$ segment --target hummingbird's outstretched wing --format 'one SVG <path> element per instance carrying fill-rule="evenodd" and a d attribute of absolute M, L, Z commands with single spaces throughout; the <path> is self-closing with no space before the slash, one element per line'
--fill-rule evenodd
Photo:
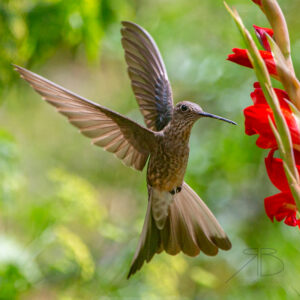
<path fill-rule="evenodd" d="M 163 228 L 159 229 L 154 218 L 153 205 L 153 188 L 148 187 L 149 195 L 148 207 L 140 239 L 128 274 L 128 278 L 140 269 L 143 265 L 145 261 L 149 262 L 155 254 L 164 251 L 171 255 L 175 255 L 181 251 L 190 256 L 197 256 L 201 250 L 204 254 L 212 256 L 217 254 L 219 249 L 228 250 L 231 248 L 231 242 L 222 228 L 210 210 L 197 194 L 184 182 L 182 186 L 181 192 L 177 193 L 173 196 L 173 200 L 169 206 L 167 218 Z M 167 197 L 162 192 L 162 197 Z"/>
<path fill-rule="evenodd" d="M 165 66 L 157 46 L 153 39 L 148 32 L 133 22 L 122 21 L 123 28 L 121 29 L 122 37 L 122 44 L 125 51 L 125 58 L 128 65 L 128 71 L 131 82 L 132 88 L 147 126 L 149 128 L 156 131 L 160 131 L 168 124 L 172 117 L 173 105 L 172 92 Z"/>
<path fill-rule="evenodd" d="M 150 152 L 155 142 L 155 133 L 141 126 L 135 122 L 115 112 L 75 94 L 32 72 L 21 67 L 14 65 L 15 68 L 20 74 L 42 97 L 47 102 L 56 107 L 57 111 L 64 115 L 69 119 L 70 123 L 79 128 L 81 133 L 92 139 L 92 143 L 103 148 L 108 151 L 113 153 L 127 165 L 132 167 L 138 170 L 142 170 L 148 158 Z"/>

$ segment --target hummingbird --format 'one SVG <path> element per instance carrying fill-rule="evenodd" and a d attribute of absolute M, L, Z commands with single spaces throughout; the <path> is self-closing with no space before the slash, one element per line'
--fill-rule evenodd
<path fill-rule="evenodd" d="M 231 242 L 213 214 L 197 194 L 184 180 L 189 154 L 189 140 L 192 128 L 197 120 L 206 117 L 224 121 L 236 125 L 233 121 L 204 111 L 198 104 L 188 101 L 183 101 L 174 105 L 171 87 L 163 60 L 156 43 L 148 32 L 137 24 L 123 20 L 121 32 L 122 37 L 121 41 L 125 52 L 125 58 L 132 89 L 145 122 L 146 127 L 140 125 L 134 121 L 116 112 L 82 97 L 20 66 L 14 65 L 15 69 L 33 88 L 47 102 L 55 107 L 58 112 L 67 117 L 70 123 L 79 129 L 82 134 L 90 138 L 93 144 L 99 146 L 112 153 L 121 160 L 124 164 L 142 172 L 148 160 L 147 172 L 148 205 L 141 234 L 135 254 L 133 258 L 127 278 L 137 272 L 143 265 L 145 261 L 149 262 L 155 254 L 164 251 L 172 256 L 182 252 L 189 256 L 197 256 L 201 251 L 207 255 L 213 256 L 217 254 L 219 249 L 226 250 L 231 249 Z"/>

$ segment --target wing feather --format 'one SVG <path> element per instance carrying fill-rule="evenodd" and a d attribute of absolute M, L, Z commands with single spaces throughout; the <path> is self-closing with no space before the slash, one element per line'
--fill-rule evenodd
<path fill-rule="evenodd" d="M 36 74 L 19 66 L 15 66 L 16 71 L 41 95 L 44 100 L 56 108 L 58 112 L 67 117 L 71 124 L 77 127 L 82 134 L 92 139 L 92 143 L 103 148 L 107 151 L 114 153 L 119 158 L 127 165 L 139 170 L 143 169 L 151 151 L 156 144 L 154 132 L 143 127 L 125 117 L 102 106 L 75 94 Z"/>
<path fill-rule="evenodd" d="M 172 90 L 168 78 L 165 66 L 157 46 L 149 33 L 139 26 L 130 22 L 122 22 L 123 27 L 121 31 L 122 35 L 122 45 L 125 51 L 125 57 L 128 67 L 128 73 L 131 80 L 132 88 L 144 118 L 147 127 L 153 130 L 160 131 L 168 124 L 172 117 L 173 107 Z"/>

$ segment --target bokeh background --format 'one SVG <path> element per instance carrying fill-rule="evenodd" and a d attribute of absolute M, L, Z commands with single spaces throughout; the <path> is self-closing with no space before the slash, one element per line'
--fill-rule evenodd
<path fill-rule="evenodd" d="M 244 135 L 243 109 L 251 104 L 250 93 L 255 79 L 252 70 L 240 67 L 224 60 L 233 47 L 244 47 L 235 25 L 226 11 L 222 1 L 175 0 L 1 0 L 0 5 L 0 274 L 0 299 L 256 299 L 296 299 L 300 297 L 299 278 L 300 274 L 299 229 L 269 221 L 264 211 L 263 198 L 278 192 L 270 184 L 264 168 L 266 152 L 254 146 L 256 138 Z M 181 254 L 174 257 L 163 254 L 158 255 L 128 282 L 126 276 L 139 238 L 147 203 L 145 172 L 140 173 L 126 167 L 109 153 L 93 146 L 37 95 L 12 69 L 11 62 L 24 66 L 82 95 L 143 123 L 129 83 L 120 40 L 120 20 L 131 20 L 145 27 L 154 37 L 162 53 L 174 92 L 175 102 L 185 99 L 195 101 L 207 111 L 235 120 L 240 124 L 236 127 L 210 119 L 198 121 L 192 132 L 190 158 L 186 180 L 202 197 L 217 217 L 232 241 L 233 247 L 229 252 L 221 251 L 217 257 L 207 257 L 201 254 L 196 258 L 189 258 Z M 300 5 L 298 0 L 281 1 L 289 25 L 296 72 L 300 73 Z M 253 25 L 267 26 L 264 16 L 250 0 L 228 0 L 229 5 L 235 5 L 249 28 Z"/>

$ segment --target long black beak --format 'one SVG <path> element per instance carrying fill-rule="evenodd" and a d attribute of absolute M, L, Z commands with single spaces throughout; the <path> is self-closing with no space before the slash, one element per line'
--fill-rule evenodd
<path fill-rule="evenodd" d="M 225 118 L 212 114 L 204 112 L 202 112 L 198 114 L 204 117 L 207 117 L 216 119 L 224 121 L 232 124 L 237 125 L 237 123 L 235 123 L 235 122 Z"/>

